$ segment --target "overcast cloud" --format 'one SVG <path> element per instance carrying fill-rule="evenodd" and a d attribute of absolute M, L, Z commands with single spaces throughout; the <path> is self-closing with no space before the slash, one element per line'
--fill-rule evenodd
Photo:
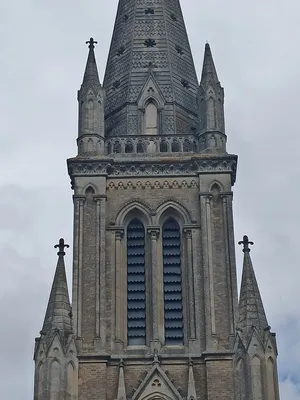
<path fill-rule="evenodd" d="M 76 154 L 77 110 L 76 92 L 80 86 L 88 51 L 84 43 L 92 35 L 99 41 L 96 51 L 100 76 L 103 77 L 118 0 L 0 0 L 0 44 L 1 52 L 0 75 L 0 118 L 1 122 L 0 151 L 0 256 L 1 263 L 0 302 L 1 327 L 0 332 L 0 399 L 29 400 L 33 398 L 33 346 L 42 324 L 56 263 L 56 253 L 52 247 L 63 236 L 72 245 L 72 196 L 65 159 Z M 300 28 L 300 0 L 253 0 L 249 2 L 237 0 L 181 0 L 199 77 L 206 39 L 210 42 L 221 82 L 225 88 L 228 150 L 239 155 L 237 182 L 234 188 L 234 208 L 236 241 L 246 234 L 255 242 L 252 257 L 270 325 L 277 334 L 279 350 L 279 365 L 282 400 L 300 400 L 300 299 L 299 230 L 300 216 L 299 161 L 300 137 L 299 124 L 300 102 L 300 55 L 299 50 Z M 237 247 L 237 256 L 239 276 L 241 269 L 241 250 Z M 67 260 L 70 284 L 71 254 L 69 250 Z"/>

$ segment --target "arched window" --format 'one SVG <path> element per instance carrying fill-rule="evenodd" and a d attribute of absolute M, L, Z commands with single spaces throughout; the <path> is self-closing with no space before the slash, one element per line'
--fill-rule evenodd
<path fill-rule="evenodd" d="M 127 232 L 127 329 L 128 345 L 144 345 L 146 342 L 146 298 L 145 275 L 145 230 L 143 224 L 136 218 L 128 225 Z"/>
<path fill-rule="evenodd" d="M 179 142 L 175 139 L 172 143 L 172 152 L 179 152 L 180 150 L 180 146 Z"/>
<path fill-rule="evenodd" d="M 146 105 L 145 114 L 145 134 L 157 134 L 158 132 L 158 111 L 156 105 L 151 101 Z"/>
<path fill-rule="evenodd" d="M 137 145 L 137 153 L 145 153 L 145 147 L 143 142 L 141 141 L 139 141 Z"/>
<path fill-rule="evenodd" d="M 119 141 L 116 141 L 113 146 L 113 153 L 121 153 L 121 145 Z"/>
<path fill-rule="evenodd" d="M 165 336 L 165 343 L 168 345 L 178 345 L 183 344 L 183 323 L 182 300 L 181 260 L 181 241 L 180 228 L 177 222 L 170 218 L 163 226 L 162 244 L 163 246 L 163 267 L 164 289 L 164 314 Z"/>
<path fill-rule="evenodd" d="M 162 140 L 160 144 L 160 152 L 168 152 L 168 146 L 166 141 L 164 140 Z"/>
<path fill-rule="evenodd" d="M 126 143 L 125 148 L 125 153 L 133 153 L 133 145 L 130 141 Z"/>

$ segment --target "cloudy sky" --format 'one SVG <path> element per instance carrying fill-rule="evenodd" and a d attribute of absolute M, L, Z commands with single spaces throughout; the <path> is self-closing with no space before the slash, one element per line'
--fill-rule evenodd
<path fill-rule="evenodd" d="M 92 35 L 98 40 L 97 53 L 99 72 L 103 76 L 118 0 L 0 0 L 0 44 L 1 52 L 0 75 L 0 117 L 1 123 L 0 146 L 0 243 L 1 276 L 0 283 L 0 382 L 0 399 L 31 400 L 33 395 L 33 352 L 34 338 L 40 332 L 56 263 L 56 253 L 52 247 L 62 235 L 72 244 L 72 196 L 65 160 L 76 153 L 77 115 L 76 92 L 80 85 L 87 55 L 85 41 Z M 205 41 L 210 42 L 221 82 L 225 88 L 227 131 L 230 152 L 239 154 L 238 178 L 234 190 L 236 241 L 246 233 L 255 243 L 252 256 L 270 325 L 277 334 L 279 349 L 279 364 L 282 400 L 300 400 L 300 266 L 299 259 L 300 191 L 299 186 L 300 166 L 298 153 L 300 148 L 299 115 L 300 111 L 300 55 L 299 51 L 300 29 L 300 0 L 254 0 L 248 2 L 237 0 L 181 0 L 198 74 L 200 73 Z M 237 248 L 239 277 L 241 268 L 241 250 Z M 70 277 L 71 257 L 70 250 L 66 259 Z"/>

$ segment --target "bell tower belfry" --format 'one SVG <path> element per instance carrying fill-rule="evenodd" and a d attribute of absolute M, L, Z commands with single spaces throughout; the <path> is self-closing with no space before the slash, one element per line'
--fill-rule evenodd
<path fill-rule="evenodd" d="M 101 85 L 96 63 L 94 38 L 88 41 L 89 52 L 82 85 L 78 93 L 79 112 L 78 155 L 68 160 L 68 169 L 74 193 L 74 222 L 72 308 L 69 302 L 61 252 L 54 287 L 63 288 L 63 293 L 56 291 L 53 307 L 48 307 L 46 323 L 36 346 L 36 400 L 154 400 L 249 400 L 279 400 L 276 362 L 277 352 L 275 336 L 268 327 L 245 238 L 244 243 L 245 260 L 241 299 L 238 303 L 232 204 L 232 189 L 236 178 L 237 156 L 227 152 L 224 112 L 224 91 L 218 78 L 210 47 L 206 43 L 200 84 L 197 77 L 179 0 L 120 0 L 104 80 Z M 53 339 L 61 357 L 55 359 L 55 382 L 48 367 L 54 361 Z M 46 366 L 40 374 L 39 365 Z"/>

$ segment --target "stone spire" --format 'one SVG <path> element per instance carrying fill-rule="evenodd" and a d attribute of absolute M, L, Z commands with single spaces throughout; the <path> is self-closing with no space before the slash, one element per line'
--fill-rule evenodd
<path fill-rule="evenodd" d="M 224 91 L 219 81 L 209 44 L 207 42 L 205 49 L 202 73 L 200 85 L 198 93 L 199 130 L 200 136 L 200 147 L 201 151 L 222 153 L 226 152 L 226 140 L 224 114 Z"/>
<path fill-rule="evenodd" d="M 64 260 L 65 252 L 65 248 L 69 246 L 65 244 L 64 239 L 60 239 L 58 244 L 53 247 L 58 248 L 58 260 L 43 327 L 39 338 L 36 338 L 34 355 L 35 365 L 34 396 L 34 400 L 71 399 L 77 399 L 78 385 L 78 366 L 77 349 L 72 328 L 72 323 L 71 308 L 68 290 Z"/>
<path fill-rule="evenodd" d="M 89 50 L 88 57 L 86 65 L 86 67 L 83 79 L 82 87 L 90 88 L 92 86 L 97 88 L 101 87 L 96 60 L 95 55 L 95 51 L 94 53 L 95 46 L 98 42 L 96 40 L 95 42 L 93 38 L 89 38 L 91 39 L 85 43 L 89 45 Z"/>
<path fill-rule="evenodd" d="M 98 72 L 94 49 L 97 42 L 92 38 L 85 43 L 88 44 L 89 50 L 83 81 L 80 90 L 78 91 L 79 113 L 78 153 L 80 155 L 98 155 L 104 153 L 104 91 L 101 85 Z"/>
<path fill-rule="evenodd" d="M 106 134 L 112 136 L 129 135 L 138 135 L 143 134 L 144 123 L 143 118 L 148 102 L 153 102 L 158 111 L 158 134 L 190 133 L 197 129 L 197 111 L 196 98 L 198 86 L 198 82 L 179 0 L 163 0 L 146 4 L 138 0 L 119 0 L 118 10 L 108 60 L 104 82 L 104 87 L 106 91 L 106 107 L 105 111 L 106 125 Z M 149 65 L 152 71 L 151 84 L 149 84 Z"/>
<path fill-rule="evenodd" d="M 244 236 L 243 240 L 238 243 L 243 245 L 244 258 L 242 279 L 240 296 L 239 307 L 239 328 L 245 333 L 252 331 L 254 327 L 258 330 L 268 330 L 269 328 L 260 293 L 252 263 L 250 255 L 250 245 L 253 245 L 253 242 L 250 242 L 247 236 Z"/>
<path fill-rule="evenodd" d="M 70 247 L 64 243 L 64 239 L 60 239 L 59 244 L 54 247 L 59 248 L 58 255 L 58 260 L 55 274 L 51 291 L 43 326 L 41 334 L 46 335 L 51 332 L 58 331 L 62 333 L 68 334 L 72 331 L 71 312 L 71 307 L 69 297 L 67 282 L 64 259 L 65 253 L 64 248 Z"/>
<path fill-rule="evenodd" d="M 204 58 L 202 72 L 201 79 L 201 83 L 203 83 L 208 82 L 219 83 L 219 81 L 218 77 L 213 58 L 211 50 L 209 43 L 206 43 L 205 48 Z"/>

